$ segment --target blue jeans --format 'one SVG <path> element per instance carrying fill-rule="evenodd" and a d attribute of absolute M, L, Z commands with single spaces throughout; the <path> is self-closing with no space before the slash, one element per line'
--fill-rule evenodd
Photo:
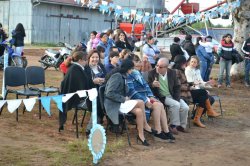
<path fill-rule="evenodd" d="M 218 83 L 221 84 L 223 83 L 223 80 L 224 70 L 226 70 L 226 85 L 230 85 L 230 71 L 232 64 L 232 60 L 226 60 L 222 58 L 220 60 L 219 67 L 220 65 L 219 76 Z"/>
<path fill-rule="evenodd" d="M 207 61 L 200 61 L 200 70 L 201 76 L 203 80 L 204 82 L 206 78 L 206 76 L 208 66 Z"/>
<path fill-rule="evenodd" d="M 249 79 L 250 63 L 250 59 L 245 59 L 245 82 L 249 84 L 250 84 Z"/>

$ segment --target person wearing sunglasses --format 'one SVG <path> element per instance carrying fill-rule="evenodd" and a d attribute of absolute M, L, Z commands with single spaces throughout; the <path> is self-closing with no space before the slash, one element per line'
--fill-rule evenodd
<path fill-rule="evenodd" d="M 164 57 L 159 59 L 156 65 L 156 68 L 150 71 L 148 75 L 148 81 L 151 88 L 155 96 L 161 100 L 168 108 L 168 110 L 170 118 L 170 131 L 174 134 L 178 134 L 178 131 L 184 132 L 186 131 L 187 119 L 188 115 L 189 107 L 185 102 L 184 100 L 180 98 L 180 93 L 181 87 L 180 80 L 178 79 L 176 71 L 168 68 L 169 62 L 170 61 L 166 58 Z"/>

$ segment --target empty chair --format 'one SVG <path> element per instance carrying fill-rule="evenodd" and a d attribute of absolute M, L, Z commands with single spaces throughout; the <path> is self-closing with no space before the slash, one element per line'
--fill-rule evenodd
<path fill-rule="evenodd" d="M 5 97 L 4 95 L 4 100 L 6 100 L 9 93 L 13 93 L 16 94 L 16 98 L 17 100 L 19 96 L 25 96 L 28 98 L 31 96 L 36 96 L 41 97 L 41 93 L 38 91 L 30 90 L 30 89 L 26 87 L 26 76 L 25 69 L 20 67 L 17 67 L 11 66 L 6 68 L 4 74 L 4 78 L 5 84 L 4 84 L 6 92 Z M 41 120 L 41 102 L 39 99 L 39 117 Z M 21 89 L 11 89 L 11 87 L 19 87 L 22 86 L 24 87 Z M 18 108 L 16 111 L 16 119 L 18 122 Z M 2 113 L 2 110 L 1 111 Z"/>
<path fill-rule="evenodd" d="M 48 97 L 49 93 L 57 93 L 59 92 L 59 88 L 53 87 L 52 86 L 48 87 L 45 86 L 45 73 L 43 68 L 38 66 L 30 66 L 26 68 L 26 72 L 27 82 L 28 87 L 33 90 L 36 90 L 42 93 L 42 92 L 47 94 Z M 41 83 L 42 87 L 32 87 L 29 85 L 40 85 Z"/>

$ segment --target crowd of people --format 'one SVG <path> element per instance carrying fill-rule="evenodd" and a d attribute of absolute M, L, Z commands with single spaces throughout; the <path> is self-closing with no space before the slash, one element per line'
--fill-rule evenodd
<path fill-rule="evenodd" d="M 82 45 L 78 45 L 68 58 L 61 64 L 60 68 L 64 75 L 61 85 L 61 94 L 71 93 L 80 90 L 87 90 L 93 88 L 99 88 L 105 85 L 104 100 L 104 109 L 101 105 L 99 98 L 97 98 L 97 122 L 102 124 L 106 114 L 112 125 L 116 126 L 120 124 L 119 112 L 124 113 L 131 113 L 135 115 L 135 121 L 138 133 L 136 137 L 138 142 L 145 146 L 151 145 L 146 139 L 145 133 L 151 134 L 156 140 L 166 142 L 175 142 L 175 135 L 188 132 L 187 127 L 187 122 L 189 109 L 189 105 L 195 103 L 197 106 L 194 115 L 193 123 L 197 126 L 202 128 L 206 127 L 200 120 L 203 114 L 205 114 L 210 117 L 217 117 L 221 115 L 214 111 L 212 107 L 214 100 L 207 89 L 212 88 L 214 81 L 210 80 L 210 75 L 214 61 L 214 47 L 212 43 L 212 37 L 208 36 L 204 38 L 198 36 L 196 44 L 193 44 L 191 35 L 187 35 L 183 42 L 177 37 L 174 38 L 173 43 L 170 48 L 171 58 L 160 55 L 161 51 L 155 44 L 155 40 L 153 36 L 148 36 L 142 50 L 143 55 L 140 57 L 134 53 L 134 42 L 138 40 L 133 33 L 130 37 L 123 31 L 119 29 L 115 30 L 110 30 L 98 34 L 95 30 L 91 32 L 86 51 L 82 51 Z M 222 87 L 224 70 L 226 71 L 226 87 L 231 88 L 230 74 L 229 72 L 232 64 L 236 62 L 239 55 L 235 49 L 232 40 L 232 35 L 226 34 L 222 39 L 218 50 L 218 54 L 220 58 L 220 65 L 218 84 L 218 88 Z M 64 126 L 67 118 L 67 112 L 78 105 L 82 100 L 76 95 L 63 105 L 63 112 L 59 112 L 59 131 L 64 130 Z M 23 26 L 20 22 L 12 33 L 13 42 L 16 53 L 21 53 L 24 46 L 25 31 Z M 245 55 L 245 86 L 249 87 L 250 53 L 250 38 L 243 43 L 242 50 Z M 0 33 L 1 41 L 5 40 L 7 36 L 0 23 Z M 91 124 L 91 118 L 86 129 L 86 135 L 90 134 Z M 87 102 L 88 110 L 92 111 L 90 101 L 86 98 Z M 0 53 L 3 51 L 0 46 Z"/>
<path fill-rule="evenodd" d="M 187 121 L 189 109 L 189 105 L 195 103 L 197 106 L 194 115 L 193 123 L 197 126 L 202 128 L 206 127 L 200 120 L 204 113 L 209 117 L 218 117 L 220 114 L 215 111 L 212 107 L 214 100 L 207 89 L 212 88 L 215 82 L 209 79 L 214 60 L 213 53 L 212 36 L 207 36 L 206 38 L 198 37 L 195 46 L 192 42 L 192 35 L 187 35 L 185 41 L 181 43 L 178 37 L 174 38 L 173 44 L 170 49 L 172 57 L 170 60 L 166 57 L 160 55 L 160 51 L 155 44 L 155 40 L 152 36 L 148 36 L 142 50 L 143 54 L 141 58 L 133 52 L 134 48 L 126 34 L 126 33 L 119 29 L 117 31 L 109 30 L 105 33 L 91 32 L 90 39 L 87 45 L 87 52 L 82 52 L 79 45 L 74 52 L 73 50 L 72 56 L 62 63 L 61 68 L 65 75 L 61 88 L 63 94 L 93 88 L 98 88 L 105 85 L 104 100 L 104 109 L 100 106 L 100 101 L 97 101 L 97 107 L 98 123 L 102 124 L 106 114 L 112 125 L 117 126 L 120 122 L 119 113 L 131 113 L 135 115 L 135 122 L 137 125 L 137 141 L 146 146 L 150 145 L 146 138 L 145 133 L 148 133 L 154 136 L 155 140 L 166 142 L 175 142 L 175 136 L 181 132 L 188 133 L 187 126 Z M 232 36 L 227 34 L 223 37 L 218 52 L 220 59 L 220 76 L 218 82 L 218 87 L 222 86 L 223 70 L 230 70 L 234 52 L 233 44 L 231 40 Z M 64 105 L 64 112 L 60 116 L 60 122 L 59 131 L 63 130 L 66 119 L 67 111 L 79 104 L 80 99 L 76 100 L 73 98 Z M 250 48 L 247 40 L 242 48 L 245 54 L 249 56 Z M 226 71 L 226 86 L 231 87 L 229 73 Z M 86 130 L 86 134 L 88 135 L 92 125 L 89 123 Z M 249 84 L 249 78 L 246 78 L 245 82 Z M 91 112 L 91 105 L 88 100 L 89 109 Z M 249 66 L 249 61 L 245 66 Z"/>

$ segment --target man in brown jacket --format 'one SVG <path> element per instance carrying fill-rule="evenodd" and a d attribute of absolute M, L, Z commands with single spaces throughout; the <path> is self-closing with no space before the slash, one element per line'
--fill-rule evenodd
<path fill-rule="evenodd" d="M 151 88 L 155 96 L 159 98 L 169 109 L 168 108 L 170 119 L 170 129 L 174 134 L 178 134 L 178 130 L 182 132 L 186 132 L 187 119 L 188 115 L 189 107 L 184 101 L 185 100 L 180 99 L 180 82 L 177 77 L 176 71 L 168 68 L 169 62 L 167 58 L 160 58 L 157 64 L 155 69 L 150 71 L 148 77 L 148 81 Z"/>

